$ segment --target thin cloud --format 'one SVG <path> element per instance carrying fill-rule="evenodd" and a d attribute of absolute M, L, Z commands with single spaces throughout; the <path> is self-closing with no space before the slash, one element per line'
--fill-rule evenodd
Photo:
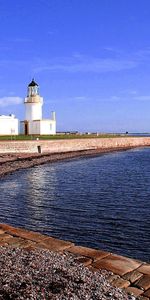
<path fill-rule="evenodd" d="M 29 61 L 21 60 L 11 60 L 3 59 L 5 60 L 0 60 L 0 66 L 2 67 L 15 66 L 13 65 L 17 66 L 16 65 L 20 67 L 23 66 L 25 66 L 30 63 Z"/>
<path fill-rule="evenodd" d="M 128 100 L 137 101 L 150 101 L 150 95 L 137 95 L 137 92 L 135 91 L 134 90 L 132 94 L 131 92 L 126 94 L 127 95 L 116 96 L 112 96 L 106 99 L 103 100 L 107 101 L 124 101 Z"/>
<path fill-rule="evenodd" d="M 127 93 L 126 95 L 116 96 L 112 96 L 106 100 L 109 101 L 124 101 L 128 100 L 135 101 L 150 101 L 150 95 L 135 95 L 138 93 L 132 92 L 134 93 L 129 92 L 131 93 Z"/>
<path fill-rule="evenodd" d="M 115 95 L 111 96 L 109 96 L 106 98 L 102 97 L 104 96 L 100 96 L 97 98 L 93 99 L 95 103 L 96 102 L 102 102 L 100 101 L 105 102 L 117 102 L 122 100 L 122 97 Z"/>
<path fill-rule="evenodd" d="M 8 40 L 8 41 L 12 42 L 23 43 L 31 42 L 32 40 L 32 39 L 20 37 L 15 37 Z"/>
<path fill-rule="evenodd" d="M 11 49 L 11 47 L 6 46 L 2 46 L 1 44 L 0 49 L 0 51 L 6 51 Z"/>
<path fill-rule="evenodd" d="M 129 90 L 129 94 L 132 95 L 137 95 L 138 94 L 137 90 Z"/>
<path fill-rule="evenodd" d="M 59 103 L 62 102 L 60 103 L 66 102 L 64 103 L 69 102 L 79 102 L 90 100 L 90 98 L 85 96 L 72 96 L 68 97 L 65 97 L 57 99 L 50 99 L 45 102 L 48 103 L 52 103 L 50 104 L 54 103 L 53 104 Z"/>
<path fill-rule="evenodd" d="M 57 32 L 55 31 L 49 31 L 46 33 L 50 36 L 55 34 Z"/>
<path fill-rule="evenodd" d="M 119 96 L 111 96 L 110 99 L 110 101 L 116 101 L 121 100 L 121 97 Z"/>
<path fill-rule="evenodd" d="M 134 100 L 145 101 L 150 101 L 150 95 L 140 95 L 142 96 L 137 96 L 133 97 Z"/>
<path fill-rule="evenodd" d="M 135 68 L 138 64 L 136 61 L 128 59 L 116 59 L 104 58 L 106 59 L 98 58 L 86 58 L 88 57 L 82 58 L 78 57 L 78 59 L 77 60 L 74 56 L 73 58 L 63 59 L 62 57 L 62 61 L 55 62 L 55 63 L 51 62 L 47 62 L 44 64 L 34 69 L 34 72 L 37 73 L 45 71 L 60 71 L 74 73 L 82 72 L 83 73 L 89 73 L 87 72 L 95 73 L 116 72 L 123 70 L 131 69 Z"/>
<path fill-rule="evenodd" d="M 23 99 L 20 97 L 3 97 L 1 98 L 0 99 L 0 107 L 5 107 L 13 105 L 19 105 L 23 103 Z"/>
<path fill-rule="evenodd" d="M 138 50 L 135 54 L 135 59 L 136 59 L 140 61 L 144 61 L 149 59 L 150 57 L 150 47 L 146 47 L 145 49 Z"/>
<path fill-rule="evenodd" d="M 46 71 L 55 72 L 60 71 L 58 72 L 79 73 L 97 73 L 116 72 L 133 69 L 144 63 L 150 59 L 150 47 L 143 49 L 139 49 L 138 51 L 130 53 L 126 53 L 123 51 L 109 47 L 104 47 L 100 49 L 99 57 L 89 57 L 85 55 L 78 52 L 73 52 L 72 56 L 66 57 L 56 57 L 51 60 L 44 61 L 41 59 L 36 59 L 34 62 L 34 66 L 33 72 L 38 73 Z M 101 50 L 106 52 L 106 57 L 102 57 L 104 53 L 101 53 Z M 112 57 L 112 53 L 115 53 L 114 57 Z"/>
<path fill-rule="evenodd" d="M 66 57 L 54 57 L 51 59 L 42 60 L 44 59 L 40 57 L 34 57 L 31 61 L 30 59 L 22 60 L 0 59 L 0 67 L 6 68 L 11 66 L 24 67 L 28 66 L 33 74 L 35 74 L 47 71 L 50 72 L 55 72 L 78 73 L 100 73 L 117 72 L 125 70 L 130 70 L 134 69 L 143 63 L 150 58 L 150 48 L 143 49 L 138 51 L 134 53 L 126 54 L 118 51 L 110 47 L 106 47 L 102 49 L 107 50 L 106 57 L 102 57 L 100 53 L 98 57 L 89 57 L 83 54 L 76 52 L 71 55 L 72 56 Z M 23 38 L 15 38 L 14 41 L 19 42 L 25 42 L 30 40 Z M 115 57 L 111 57 L 111 52 L 114 52 L 116 54 Z"/>
<path fill-rule="evenodd" d="M 85 96 L 76 96 L 71 99 L 81 101 L 83 100 L 87 100 L 87 97 Z"/>

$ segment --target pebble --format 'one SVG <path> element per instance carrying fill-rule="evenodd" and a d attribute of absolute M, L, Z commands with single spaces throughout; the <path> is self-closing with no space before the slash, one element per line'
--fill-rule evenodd
<path fill-rule="evenodd" d="M 4 247 L 0 247 L 0 300 L 13 300 L 11 299 L 21 300 L 77 300 L 134 300 L 139 298 L 128 295 L 122 290 L 111 286 L 107 279 L 108 276 L 110 276 L 110 272 L 104 271 L 92 273 L 90 270 L 83 265 L 75 263 L 75 257 L 67 252 L 62 254 L 39 249 L 31 250 L 16 248 Z"/>

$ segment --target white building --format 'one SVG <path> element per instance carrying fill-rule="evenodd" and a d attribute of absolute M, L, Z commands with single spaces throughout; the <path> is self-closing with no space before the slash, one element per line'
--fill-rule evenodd
<path fill-rule="evenodd" d="M 18 135 L 18 128 L 19 122 L 17 118 L 16 119 L 13 114 L 8 116 L 2 115 L 0 115 L 0 135 Z"/>
<path fill-rule="evenodd" d="M 28 92 L 27 96 L 24 101 L 25 109 L 25 120 L 21 122 L 21 133 L 26 135 L 30 134 L 41 135 L 52 135 L 56 134 L 56 121 L 55 112 L 52 113 L 52 118 L 50 119 L 42 119 L 42 113 L 43 99 L 39 94 L 39 88 L 37 83 L 33 80 L 32 80 L 30 84 L 28 86 Z"/>

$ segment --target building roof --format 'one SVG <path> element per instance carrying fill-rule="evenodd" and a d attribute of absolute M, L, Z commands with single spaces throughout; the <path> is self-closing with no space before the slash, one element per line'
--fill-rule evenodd
<path fill-rule="evenodd" d="M 9 115 L 0 115 L 0 120 L 3 119 L 16 119 L 15 115 L 11 114 Z"/>
<path fill-rule="evenodd" d="M 28 87 L 31 87 L 38 86 L 38 85 L 33 78 L 32 80 L 29 84 Z"/>

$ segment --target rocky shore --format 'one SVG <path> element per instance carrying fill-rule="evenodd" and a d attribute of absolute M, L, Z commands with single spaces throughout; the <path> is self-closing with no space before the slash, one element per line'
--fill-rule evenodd
<path fill-rule="evenodd" d="M 119 300 L 135 300 L 135 297 L 127 294 L 122 290 L 111 286 L 107 279 L 111 274 L 110 272 L 102 270 L 94 273 L 92 272 L 81 264 L 76 263 L 76 257 L 66 252 L 62 254 L 45 250 L 38 249 L 29 251 L 25 249 L 0 247 L 0 300 L 16 299 L 21 300 L 21 299 L 38 300 L 46 300 L 50 299 L 55 300 Z"/>
<path fill-rule="evenodd" d="M 58 153 L 54 153 L 34 154 L 36 153 L 30 154 L 19 153 L 1 154 L 0 157 L 0 177 L 4 177 L 3 176 L 18 170 L 28 168 L 47 163 L 56 162 L 56 161 L 73 159 L 81 157 L 97 156 L 98 155 L 115 151 L 120 151 L 127 150 L 132 148 L 134 147 L 124 147 L 120 148 L 98 149 L 89 150 L 85 150 L 66 152 Z"/>

